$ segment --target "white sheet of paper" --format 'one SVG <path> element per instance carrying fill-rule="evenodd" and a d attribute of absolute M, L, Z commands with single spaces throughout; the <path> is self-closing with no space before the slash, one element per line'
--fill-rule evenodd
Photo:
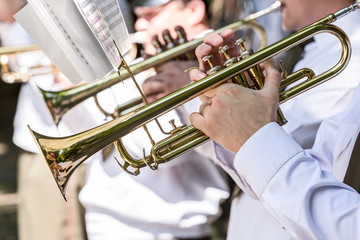
<path fill-rule="evenodd" d="M 78 10 L 73 0 L 28 0 L 28 4 L 19 12 L 14 16 L 33 39 L 42 49 L 48 57 L 69 80 L 76 84 L 82 81 L 93 81 L 104 76 L 113 70 L 112 65 L 96 38 L 85 22 Z"/>
<path fill-rule="evenodd" d="M 123 15 L 120 8 L 118 0 L 93 0 L 98 7 L 103 16 L 103 20 L 104 19 L 114 40 L 120 51 L 123 56 L 130 50 L 131 46 L 131 42 Z"/>
<path fill-rule="evenodd" d="M 104 0 L 100 1 L 94 0 L 73 0 L 77 6 L 84 19 L 87 23 L 108 56 L 114 68 L 117 69 L 120 64 L 122 59 L 118 51 L 123 55 L 131 48 L 131 44 L 129 35 L 119 6 L 117 0 Z M 115 40 L 116 46 L 114 43 Z"/>
<path fill-rule="evenodd" d="M 21 25 L 33 40 L 42 50 L 58 69 L 75 85 L 81 82 L 83 78 L 81 76 L 76 68 L 57 42 L 49 32 L 48 30 L 32 7 L 28 3 L 25 7 L 14 16 Z M 36 28 L 33 27 L 35 24 Z"/>

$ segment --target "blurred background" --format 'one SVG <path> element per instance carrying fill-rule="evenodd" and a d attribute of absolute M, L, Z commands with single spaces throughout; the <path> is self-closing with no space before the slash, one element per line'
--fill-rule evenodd
<path fill-rule="evenodd" d="M 19 150 L 12 142 L 13 124 L 13 120 L 15 112 L 18 95 L 21 84 L 7 84 L 0 80 L 0 107 L 1 111 L 0 116 L 0 239 L 5 240 L 12 240 L 17 239 L 16 205 L 16 187 L 17 185 L 16 180 L 17 158 Z"/>

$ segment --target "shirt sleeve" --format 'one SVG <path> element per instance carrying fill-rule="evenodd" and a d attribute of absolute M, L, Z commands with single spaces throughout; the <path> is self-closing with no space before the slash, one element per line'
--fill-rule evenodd
<path fill-rule="evenodd" d="M 300 239 L 360 239 L 360 196 L 355 190 L 337 180 L 328 172 L 322 170 L 318 162 L 308 154 L 275 123 L 269 123 L 252 136 L 236 154 L 234 162 L 234 169 L 240 179 L 245 182 L 249 189 L 253 191 L 267 209 L 291 234 Z"/>

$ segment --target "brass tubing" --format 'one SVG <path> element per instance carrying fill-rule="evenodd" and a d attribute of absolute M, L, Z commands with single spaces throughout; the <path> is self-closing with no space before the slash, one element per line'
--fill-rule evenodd
<path fill-rule="evenodd" d="M 96 152 L 157 117 L 200 95 L 209 89 L 215 87 L 242 72 L 247 70 L 298 44 L 307 40 L 317 34 L 322 33 L 329 33 L 335 35 L 340 41 L 343 46 L 343 52 L 340 60 L 332 68 L 316 77 L 303 82 L 296 86 L 280 94 L 280 102 L 283 102 L 307 90 L 308 89 L 321 83 L 340 73 L 346 66 L 350 58 L 351 47 L 349 39 L 343 31 L 334 25 L 328 24 L 336 20 L 336 13 L 306 27 L 284 39 L 279 41 L 228 67 L 199 81 L 195 82 L 152 103 L 126 115 L 89 130 L 67 137 L 55 138 L 42 135 L 33 131 L 29 128 L 54 177 L 65 199 L 66 183 L 71 175 L 79 165 Z M 201 141 L 193 141 L 197 144 L 208 139 L 203 137 L 199 131 Z M 186 151 L 198 145 L 190 145 L 181 151 Z M 124 164 L 128 166 L 129 162 Z"/>
<path fill-rule="evenodd" d="M 55 124 L 58 124 L 65 113 L 73 107 L 87 99 L 108 88 L 130 77 L 128 72 L 123 68 L 120 72 L 120 77 L 117 72 L 109 74 L 109 75 L 93 82 L 62 91 L 47 91 L 40 89 L 45 102 L 54 120 Z M 129 66 L 130 70 L 134 75 L 150 68 L 158 65 L 182 55 L 190 51 L 194 51 L 197 46 L 202 43 L 203 39 L 196 39 L 182 44 L 153 56 L 138 63 Z M 245 21 L 241 20 L 215 31 L 219 33 L 228 28 L 235 30 L 241 28 L 251 28 L 257 30 L 262 36 L 261 47 L 264 47 L 266 43 L 265 31 L 260 25 L 253 21 Z"/>
<path fill-rule="evenodd" d="M 39 46 L 38 46 L 35 44 L 29 44 L 31 45 L 15 46 L 4 46 L 0 47 L 0 55 L 6 55 L 19 53 L 31 51 L 36 51 L 40 50 Z"/>

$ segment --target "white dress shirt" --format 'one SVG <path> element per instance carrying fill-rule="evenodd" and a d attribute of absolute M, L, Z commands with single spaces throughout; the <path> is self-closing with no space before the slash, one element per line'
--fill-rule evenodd
<path fill-rule="evenodd" d="M 297 239 L 360 239 L 360 196 L 356 191 L 342 183 L 354 145 L 360 130 L 360 110 L 358 106 L 360 99 L 360 86 L 356 91 L 346 110 L 333 118 L 327 119 L 321 124 L 313 148 L 305 151 L 278 126 L 274 123 L 267 124 L 252 136 L 237 153 L 233 165 L 232 173 L 238 179 L 237 183 L 247 192 L 259 199 L 265 207 L 280 223 L 286 229 Z M 258 151 L 258 145 L 262 146 L 262 151 Z"/>
<path fill-rule="evenodd" d="M 298 144 L 304 148 L 311 148 L 314 142 L 315 136 L 321 121 L 335 115 L 344 110 L 350 99 L 360 80 L 357 76 L 360 59 L 360 27 L 353 24 L 360 21 L 360 12 L 356 11 L 336 21 L 335 25 L 339 26 L 348 36 L 352 45 L 352 55 L 349 63 L 345 70 L 336 77 L 320 85 L 281 105 L 281 108 L 288 122 L 283 128 L 289 135 L 295 139 Z M 247 239 L 293 239 L 293 237 L 285 230 L 278 223 L 266 210 L 260 203 L 255 201 L 247 194 L 242 194 L 232 202 L 231 214 L 228 232 L 228 240 Z M 295 70 L 305 67 L 312 68 L 317 75 L 333 66 L 339 59 L 341 52 L 341 47 L 336 38 L 329 34 L 319 34 L 314 37 L 315 41 L 307 45 L 304 50 L 304 58 L 296 64 Z M 348 166 L 342 166 L 342 163 L 336 163 L 330 167 L 336 167 L 333 171 L 338 171 L 344 174 L 343 168 Z M 232 153 L 228 153 L 229 157 L 231 157 Z M 324 135 L 325 140 L 328 135 Z"/>

